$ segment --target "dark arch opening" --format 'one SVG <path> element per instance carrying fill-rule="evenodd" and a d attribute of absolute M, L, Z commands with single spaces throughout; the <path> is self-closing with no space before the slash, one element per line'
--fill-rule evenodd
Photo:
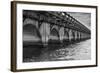
<path fill-rule="evenodd" d="M 59 31 L 58 33 L 57 29 L 53 28 L 50 33 L 50 35 L 51 35 L 55 36 L 59 38 Z"/>
<path fill-rule="evenodd" d="M 77 40 L 79 40 L 79 36 L 80 36 L 78 32 L 77 33 Z"/>
<path fill-rule="evenodd" d="M 41 38 L 41 36 L 39 30 L 35 27 L 37 26 L 30 24 L 25 25 L 23 27 L 23 31 L 24 33 L 32 36 L 33 35 L 36 37 Z"/>
<path fill-rule="evenodd" d="M 61 47 L 60 44 L 61 46 L 61 42 L 59 38 L 59 31 L 58 33 L 57 29 L 53 28 L 50 33 L 50 36 L 53 36 L 49 38 L 48 44 L 48 48 L 51 50 L 57 49 Z"/>
<path fill-rule="evenodd" d="M 63 39 L 63 47 L 66 47 L 69 43 L 69 35 L 68 31 L 65 30 L 64 32 L 64 36 L 67 37 Z"/>
<path fill-rule="evenodd" d="M 72 36 L 73 36 L 72 41 L 74 44 L 75 40 L 75 33 L 76 32 L 72 31 Z"/>
<path fill-rule="evenodd" d="M 43 45 L 41 40 L 41 36 L 39 31 L 37 27 L 36 29 L 36 26 L 31 24 L 26 24 L 28 25 L 24 25 L 23 28 L 23 61 L 25 61 L 25 59 L 35 57 L 40 55 L 41 53 L 41 49 L 42 51 Z"/>
<path fill-rule="evenodd" d="M 68 31 L 64 31 L 64 35 L 69 38 L 69 34 Z"/>

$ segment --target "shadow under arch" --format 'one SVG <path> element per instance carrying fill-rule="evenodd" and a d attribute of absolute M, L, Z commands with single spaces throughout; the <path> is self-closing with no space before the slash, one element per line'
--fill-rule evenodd
<path fill-rule="evenodd" d="M 31 24 L 26 24 L 28 25 L 24 25 L 23 28 L 23 61 L 25 62 L 27 58 L 30 58 L 38 56 L 41 54 L 41 51 L 43 47 L 42 41 L 41 40 L 41 36 L 39 31 L 37 27 L 36 29 L 36 26 Z"/>
<path fill-rule="evenodd" d="M 64 37 L 63 42 L 63 46 L 67 46 L 69 43 L 69 34 L 67 30 L 64 30 Z"/>
<path fill-rule="evenodd" d="M 41 37 L 40 33 L 38 29 L 35 25 L 29 24 L 25 25 L 23 27 L 23 33 L 27 34 L 31 36 L 37 37 L 37 38 L 41 39 Z"/>
<path fill-rule="evenodd" d="M 59 39 L 59 33 L 57 29 L 53 28 L 50 33 L 50 35 L 57 37 L 54 39 Z"/>
<path fill-rule="evenodd" d="M 77 33 L 77 41 L 81 40 L 80 39 L 80 35 L 78 31 Z"/>
<path fill-rule="evenodd" d="M 52 50 L 60 48 L 61 43 L 59 33 L 57 29 L 55 28 L 53 28 L 50 32 L 50 36 L 48 42 L 48 47 L 51 51 Z"/>
<path fill-rule="evenodd" d="M 75 31 L 73 29 L 72 34 L 72 38 L 71 43 L 75 43 Z"/>

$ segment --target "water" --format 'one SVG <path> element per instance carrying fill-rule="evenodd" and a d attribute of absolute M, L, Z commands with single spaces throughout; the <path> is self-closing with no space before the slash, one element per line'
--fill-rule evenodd
<path fill-rule="evenodd" d="M 91 40 L 89 39 L 90 40 L 86 40 L 78 43 L 72 44 L 66 47 L 67 48 L 63 48 L 52 50 L 48 49 L 50 50 L 43 50 L 41 55 L 37 57 L 32 56 L 34 57 L 30 58 L 28 58 L 23 61 L 28 62 L 34 62 L 49 61 L 57 61 L 72 60 L 86 60 L 91 59 Z"/>

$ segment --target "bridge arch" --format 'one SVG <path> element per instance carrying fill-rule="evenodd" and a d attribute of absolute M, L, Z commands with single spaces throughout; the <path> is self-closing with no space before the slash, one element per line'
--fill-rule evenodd
<path fill-rule="evenodd" d="M 67 28 L 65 28 L 64 30 L 64 34 L 63 38 L 64 36 L 63 41 L 63 45 L 66 47 L 69 43 L 69 33 L 67 32 L 69 32 Z"/>
<path fill-rule="evenodd" d="M 51 35 L 50 39 L 53 39 L 58 40 L 59 38 L 59 33 L 57 29 L 55 28 L 53 28 L 50 32 L 50 37 Z"/>
<path fill-rule="evenodd" d="M 50 34 L 48 42 L 49 47 L 52 47 L 53 49 L 58 47 L 59 49 L 60 43 L 60 37 L 59 39 L 60 36 L 59 35 L 58 28 L 54 26 L 55 27 L 51 28 Z"/>
<path fill-rule="evenodd" d="M 37 27 L 38 29 L 38 21 L 33 19 L 27 18 L 25 19 L 24 20 L 23 26 L 29 24 L 31 24 Z"/>
<path fill-rule="evenodd" d="M 41 36 L 38 29 L 35 25 L 29 24 L 27 24 L 23 26 L 23 56 L 24 58 L 28 58 L 33 56 L 37 56 L 40 55 L 41 51 L 41 50 L 43 46 L 41 39 Z M 38 51 L 38 53 L 36 52 L 34 51 Z"/>
<path fill-rule="evenodd" d="M 67 28 L 65 28 L 64 33 L 64 39 L 68 40 L 69 38 L 69 33 L 67 32 L 69 32 Z"/>
<path fill-rule="evenodd" d="M 75 40 L 75 30 L 72 30 L 72 44 Z"/>
<path fill-rule="evenodd" d="M 58 26 L 54 25 L 53 25 L 51 29 L 50 27 L 50 39 L 53 39 L 53 36 L 56 40 L 59 39 L 60 35 L 59 34 L 59 30 Z"/>
<path fill-rule="evenodd" d="M 71 29 L 69 29 L 69 41 L 72 42 L 73 38 L 73 30 Z"/>
<path fill-rule="evenodd" d="M 24 34 L 23 39 L 25 41 L 34 41 L 32 42 L 40 41 L 41 37 L 40 33 L 38 29 L 35 25 L 29 24 L 25 25 L 23 27 L 23 36 Z"/>
<path fill-rule="evenodd" d="M 77 31 L 77 39 L 79 42 L 80 38 L 80 33 L 81 32 Z"/>

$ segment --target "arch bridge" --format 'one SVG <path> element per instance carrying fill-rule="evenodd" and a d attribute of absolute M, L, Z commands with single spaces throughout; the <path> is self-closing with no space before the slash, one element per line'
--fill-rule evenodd
<path fill-rule="evenodd" d="M 85 26 L 72 16 L 66 12 L 62 12 L 48 11 L 39 11 L 23 10 L 23 42 L 24 47 L 33 45 L 42 45 L 38 48 L 47 46 L 51 47 L 52 45 L 55 49 L 56 46 L 56 48 L 60 46 L 61 47 L 67 46 L 69 44 L 78 42 L 88 39 L 90 39 L 91 31 Z"/>

